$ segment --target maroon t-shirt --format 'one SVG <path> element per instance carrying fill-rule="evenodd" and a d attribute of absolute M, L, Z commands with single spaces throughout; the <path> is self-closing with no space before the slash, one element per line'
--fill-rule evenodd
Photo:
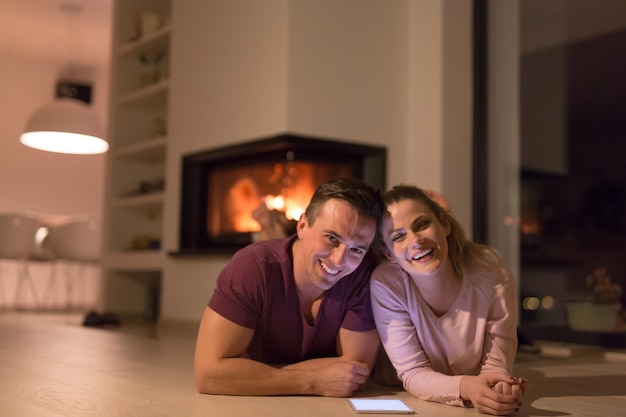
<path fill-rule="evenodd" d="M 210 308 L 229 320 L 247 328 L 256 329 L 247 353 L 248 358 L 270 364 L 290 364 L 313 358 L 337 356 L 336 343 L 339 327 L 354 331 L 369 331 L 375 329 L 369 291 L 369 277 L 376 263 L 376 257 L 368 251 L 359 267 L 351 274 L 343 278 L 325 293 L 313 326 L 307 324 L 301 312 L 293 274 L 293 266 L 291 250 L 296 234 L 288 238 L 268 240 L 251 244 L 237 252 L 219 275 L 216 288 L 208 304 Z"/>

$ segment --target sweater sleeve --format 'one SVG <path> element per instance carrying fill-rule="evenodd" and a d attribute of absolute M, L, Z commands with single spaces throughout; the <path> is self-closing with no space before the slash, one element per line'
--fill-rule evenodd
<path fill-rule="evenodd" d="M 463 375 L 448 375 L 434 371 L 429 360 L 420 344 L 419 337 L 429 337 L 421 333 L 418 337 L 416 326 L 409 312 L 420 314 L 417 306 L 411 306 L 408 287 L 408 277 L 397 265 L 384 262 L 373 272 L 371 280 L 371 288 L 372 306 L 377 328 L 384 348 L 406 390 L 416 398 L 457 406 L 465 406 L 460 397 L 460 382 Z"/>
<path fill-rule="evenodd" d="M 511 375 L 517 348 L 518 302 L 516 283 L 512 273 L 506 266 L 501 265 L 495 270 L 499 276 L 494 288 L 487 320 L 484 344 L 484 355 L 485 359 L 481 367 L 481 373 L 488 372 L 501 372 Z"/>

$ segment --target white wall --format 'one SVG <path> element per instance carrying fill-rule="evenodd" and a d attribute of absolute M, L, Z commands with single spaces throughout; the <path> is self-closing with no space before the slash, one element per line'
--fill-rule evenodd
<path fill-rule="evenodd" d="M 178 245 L 180 158 L 185 153 L 289 131 L 384 146 L 388 148 L 388 185 L 407 182 L 443 191 L 452 203 L 455 213 L 469 229 L 471 180 L 470 154 L 471 56 L 470 2 L 462 0 L 343 0 L 313 0 L 221 1 L 174 2 L 170 134 L 173 140 L 168 153 L 168 163 L 164 247 L 166 251 L 176 250 Z M 162 279 L 161 319 L 166 320 L 198 321 L 214 287 L 217 275 L 228 260 L 227 255 L 202 258 L 167 258 Z"/>
<path fill-rule="evenodd" d="M 331 0 L 292 2 L 289 18 L 289 76 L 288 127 L 290 131 L 306 135 L 318 136 L 378 145 L 404 139 L 406 135 L 407 65 L 408 43 L 406 19 L 407 5 L 405 1 L 393 2 L 346 0 L 338 2 Z"/>
<path fill-rule="evenodd" d="M 288 5 L 288 0 L 246 1 L 173 2 L 173 20 L 169 135 L 172 139 L 168 147 L 166 204 L 163 246 L 166 251 L 176 250 L 178 246 L 181 156 L 186 153 L 235 142 L 269 136 L 287 129 Z M 190 259 L 170 258 L 166 260 L 162 282 L 161 318 L 198 321 L 212 291 L 216 277 L 229 258 L 222 256 Z"/>
<path fill-rule="evenodd" d="M 405 145 L 390 147 L 396 153 L 391 156 L 395 166 L 398 160 L 406 162 L 396 167 L 397 173 L 391 172 L 392 183 L 405 182 L 417 184 L 423 187 L 441 191 L 446 197 L 455 216 L 463 226 L 468 235 L 472 236 L 472 165 L 472 46 L 471 3 L 463 0 L 443 0 L 415 1 L 409 0 L 409 19 L 408 23 L 409 57 L 407 74 L 409 90 L 408 103 L 405 110 L 408 129 Z"/>

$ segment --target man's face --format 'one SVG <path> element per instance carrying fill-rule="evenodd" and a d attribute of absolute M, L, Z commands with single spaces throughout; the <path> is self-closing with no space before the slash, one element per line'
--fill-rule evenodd
<path fill-rule="evenodd" d="M 298 222 L 297 230 L 299 239 L 299 253 L 302 257 L 306 271 L 306 280 L 311 283 L 318 289 L 324 291 L 330 288 L 343 277 L 353 272 L 360 264 L 376 234 L 376 221 L 372 218 L 359 215 L 357 210 L 343 200 L 330 199 L 322 206 L 312 226 L 304 214 Z"/>

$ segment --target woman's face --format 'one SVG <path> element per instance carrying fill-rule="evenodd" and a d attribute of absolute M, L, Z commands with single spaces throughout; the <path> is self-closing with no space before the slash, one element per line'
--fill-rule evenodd
<path fill-rule="evenodd" d="M 447 237 L 450 233 L 450 224 L 442 224 L 432 211 L 422 202 L 407 199 L 387 206 L 388 213 L 383 220 L 382 233 L 385 245 L 390 252 L 388 255 L 391 261 L 398 263 L 401 267 L 411 275 L 432 275 L 441 270 L 442 266 L 448 261 L 448 246 Z"/>

